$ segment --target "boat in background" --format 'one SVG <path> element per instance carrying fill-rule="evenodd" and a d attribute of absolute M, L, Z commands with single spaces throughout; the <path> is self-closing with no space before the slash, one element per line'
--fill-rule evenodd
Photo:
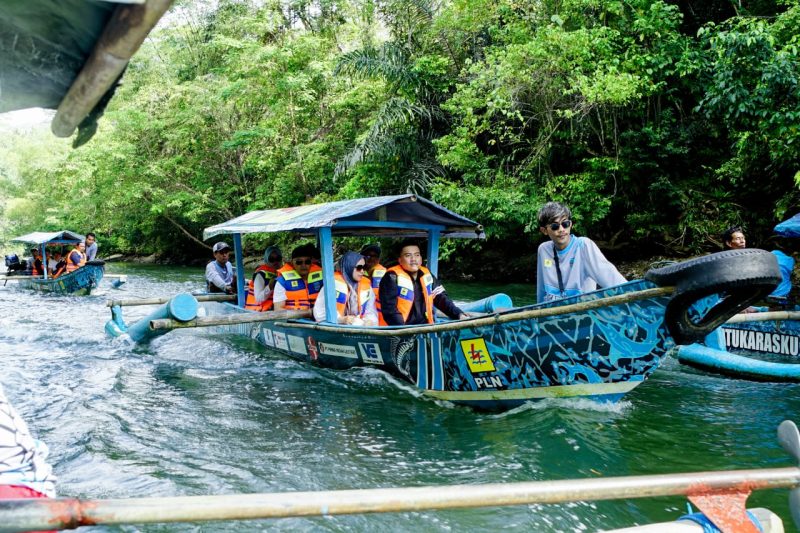
<path fill-rule="evenodd" d="M 4 278 L 5 285 L 9 282 L 15 283 L 17 287 L 47 293 L 81 295 L 90 294 L 93 289 L 97 287 L 104 276 L 105 262 L 100 260 L 88 261 L 84 266 L 72 272 L 63 274 L 55 278 L 49 275 L 46 267 L 42 276 L 31 276 L 29 269 L 23 273 L 17 272 Z M 67 247 L 66 253 L 76 244 L 85 240 L 85 236 L 66 230 L 55 232 L 35 232 L 14 238 L 11 242 L 19 242 L 28 245 L 35 245 L 39 248 L 44 265 L 46 263 L 46 247 Z"/>
<path fill-rule="evenodd" d="M 643 279 L 552 302 L 495 311 L 480 317 L 412 326 L 376 327 L 352 326 L 287 317 L 286 312 L 258 313 L 245 309 L 244 275 L 237 278 L 237 302 L 197 301 L 190 295 L 179 295 L 150 317 L 127 326 L 122 318 L 122 305 L 112 305 L 112 319 L 105 328 L 113 336 L 129 335 L 135 341 L 143 341 L 177 327 L 210 326 L 213 332 L 244 335 L 293 358 L 329 368 L 344 369 L 360 366 L 378 367 L 416 386 L 426 396 L 486 410 L 505 410 L 532 400 L 559 397 L 582 397 L 615 402 L 654 372 L 675 342 L 692 342 L 702 338 L 732 315 L 773 290 L 780 278 L 773 256 L 761 250 L 748 250 L 746 254 L 719 254 L 652 270 Z M 327 316 L 336 316 L 333 274 L 333 236 L 427 237 L 427 268 L 436 276 L 440 238 L 484 238 L 483 226 L 413 194 L 367 198 L 254 212 L 205 229 L 204 239 L 225 235 L 233 236 L 237 272 L 243 272 L 242 234 L 291 232 L 299 236 L 315 236 L 321 252 Z M 719 292 L 725 295 L 699 319 L 689 320 L 688 311 L 695 301 Z M 709 268 L 717 274 L 708 277 Z"/>

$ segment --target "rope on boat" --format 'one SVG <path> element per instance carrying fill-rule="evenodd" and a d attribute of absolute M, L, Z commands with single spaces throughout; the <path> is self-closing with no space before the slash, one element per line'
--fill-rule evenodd
<path fill-rule="evenodd" d="M 510 312 L 498 313 L 491 316 L 460 320 L 439 324 L 393 328 L 382 327 L 378 328 L 348 327 L 316 324 L 276 322 L 275 326 L 298 328 L 358 335 L 381 336 L 389 336 L 396 337 L 456 330 L 475 327 L 490 326 L 527 319 L 535 319 L 580 312 L 629 303 L 634 301 L 671 295 L 674 291 L 674 287 L 659 287 L 573 304 L 541 309 L 541 308 Z"/>
<path fill-rule="evenodd" d="M 732 324 L 750 322 L 775 321 L 790 320 L 800 320 L 800 312 L 796 311 L 774 311 L 770 312 L 742 313 L 734 315 L 725 323 Z"/>
<path fill-rule="evenodd" d="M 87 500 L 67 498 L 15 500 L 0 501 L 0 533 L 55 529 L 73 529 L 84 525 L 210 521 L 343 515 L 361 513 L 413 512 L 418 511 L 540 504 L 682 495 L 719 495 L 724 497 L 760 489 L 793 488 L 800 486 L 800 467 L 670 474 L 656 475 L 470 485 L 449 485 L 400 488 L 204 496 Z"/>

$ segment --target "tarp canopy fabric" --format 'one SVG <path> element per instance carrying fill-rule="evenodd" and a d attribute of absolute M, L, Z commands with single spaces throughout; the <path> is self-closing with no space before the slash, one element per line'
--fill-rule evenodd
<path fill-rule="evenodd" d="M 272 233 L 277 232 L 295 232 L 305 235 L 312 235 L 318 228 L 330 227 L 336 236 L 379 235 L 402 238 L 426 236 L 428 227 L 440 227 L 442 237 L 459 238 L 484 238 L 483 227 L 476 222 L 454 213 L 441 206 L 423 198 L 408 194 L 393 196 L 373 197 L 278 209 L 254 211 L 220 224 L 204 229 L 203 238 L 207 239 L 222 234 Z"/>
<path fill-rule="evenodd" d="M 59 244 L 65 244 L 81 242 L 86 239 L 83 235 L 66 230 L 55 232 L 34 232 L 12 239 L 13 242 L 19 242 L 33 244 L 42 244 L 46 243 Z"/>
<path fill-rule="evenodd" d="M 800 237 L 800 212 L 791 218 L 775 226 L 774 231 L 777 234 L 786 237 L 791 237 L 796 238 Z"/>
<path fill-rule="evenodd" d="M 88 0 L 3 0 L 0 4 L 0 89 L 0 112 L 4 112 L 33 107 L 56 108 L 88 58 L 116 6 L 114 3 Z"/>

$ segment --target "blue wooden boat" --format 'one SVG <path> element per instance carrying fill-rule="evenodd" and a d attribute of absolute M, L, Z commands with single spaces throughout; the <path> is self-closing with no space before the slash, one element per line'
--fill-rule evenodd
<path fill-rule="evenodd" d="M 156 333 L 152 329 L 170 306 L 177 316 L 170 327 L 212 325 L 213 332 L 243 335 L 298 360 L 338 370 L 362 366 L 380 368 L 413 384 L 429 397 L 488 410 L 509 409 L 532 400 L 559 397 L 586 397 L 603 401 L 615 401 L 644 381 L 659 365 L 668 351 L 678 342 L 700 339 L 735 313 L 773 289 L 779 278 L 773 263 L 761 260 L 766 252 L 756 251 L 745 257 L 726 253 L 653 270 L 644 279 L 553 302 L 508 309 L 469 319 L 417 326 L 365 327 L 313 322 L 307 319 L 281 319 L 281 313 L 254 313 L 244 309 L 244 276 L 238 276 L 238 302 L 191 302 L 188 294 L 143 321 L 126 327 L 119 306 L 112 306 L 113 321 L 105 327 L 113 336 L 135 331 L 135 340 L 144 340 Z M 205 230 L 204 239 L 232 234 L 238 272 L 244 272 L 242 261 L 242 234 L 287 232 L 316 236 L 321 251 L 328 316 L 336 316 L 333 277 L 333 236 L 356 236 L 427 237 L 428 268 L 436 275 L 440 238 L 484 238 L 482 226 L 427 200 L 411 195 L 398 195 L 252 212 Z M 701 318 L 689 321 L 688 309 L 696 300 L 725 290 L 725 296 Z M 715 278 L 704 275 L 709 265 L 724 266 Z M 194 311 L 182 305 L 195 306 L 201 318 L 193 319 Z"/>
<path fill-rule="evenodd" d="M 104 276 L 104 261 L 96 260 L 85 263 L 86 265 L 70 273 L 63 274 L 55 279 L 49 276 L 46 270 L 43 276 L 34 276 L 27 274 L 6 277 L 5 282 L 12 281 L 17 287 L 42 292 L 58 294 L 87 295 L 91 293 L 92 289 L 96 288 Z M 45 251 L 47 246 L 61 246 L 70 247 L 85 240 L 84 236 L 74 232 L 64 230 L 56 232 L 35 232 L 11 239 L 12 241 L 39 246 L 42 258 L 46 257 Z"/>

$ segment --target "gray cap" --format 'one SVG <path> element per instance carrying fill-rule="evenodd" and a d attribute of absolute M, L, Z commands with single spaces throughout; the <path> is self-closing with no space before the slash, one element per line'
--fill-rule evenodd
<path fill-rule="evenodd" d="M 220 252 L 226 250 L 230 250 L 230 246 L 227 243 L 223 242 L 218 242 L 212 247 L 213 253 L 215 253 Z"/>

